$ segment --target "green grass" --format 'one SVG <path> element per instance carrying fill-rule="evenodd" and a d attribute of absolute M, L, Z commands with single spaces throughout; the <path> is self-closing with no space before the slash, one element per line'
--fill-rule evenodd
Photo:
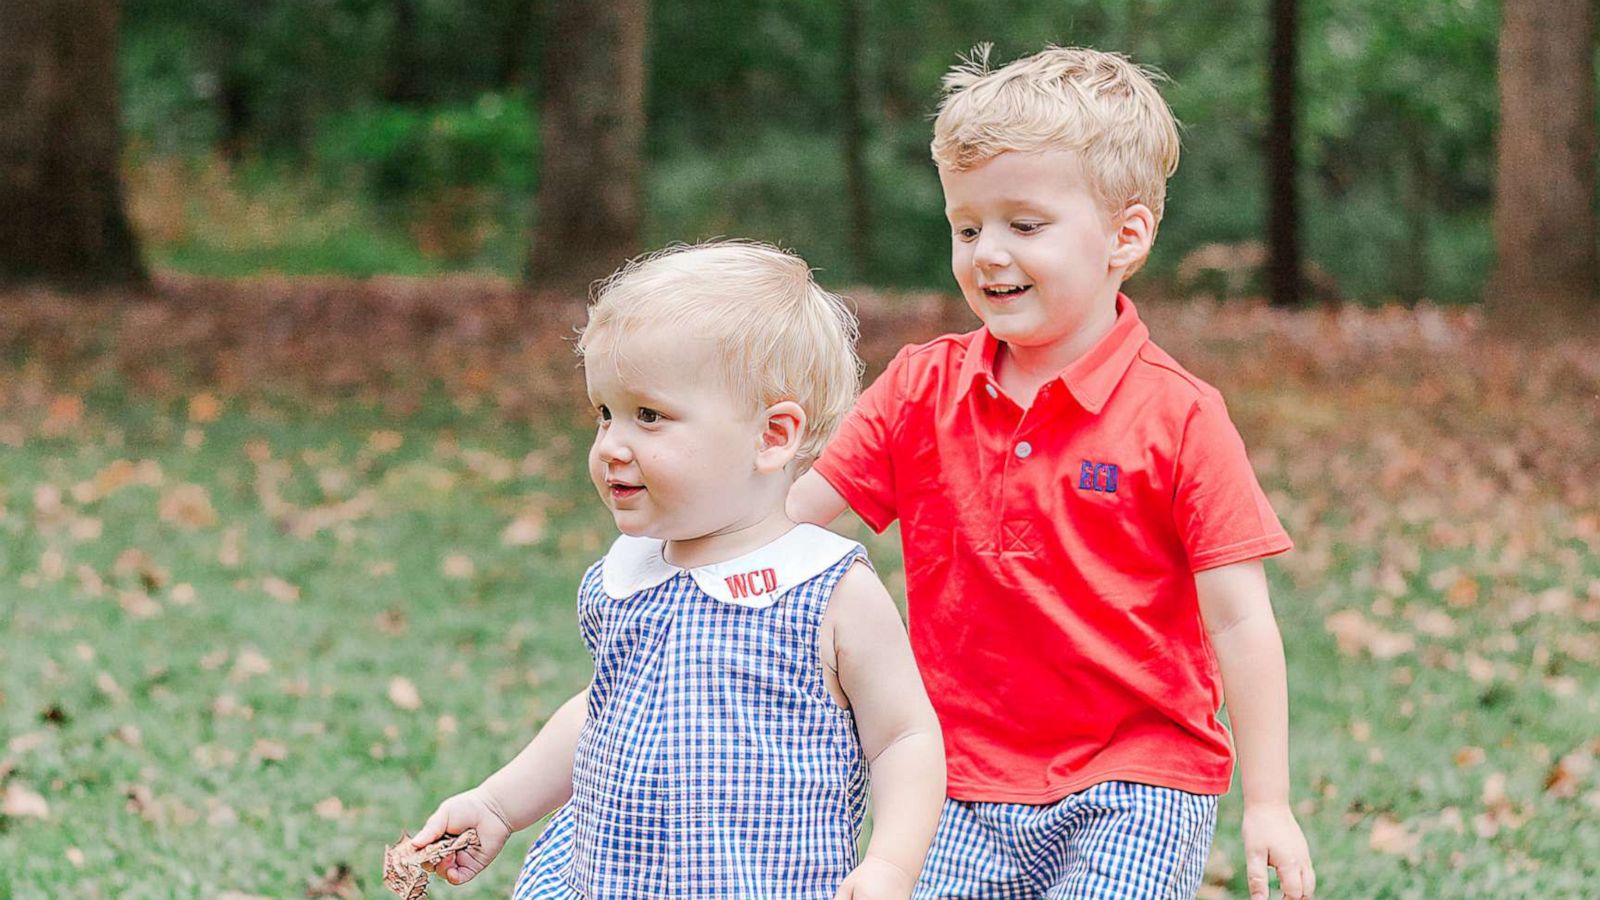
<path fill-rule="evenodd" d="M 211 897 L 227 893 L 302 897 L 311 878 L 347 864 L 365 896 L 378 896 L 381 844 L 418 825 L 441 797 L 473 784 L 514 754 L 589 673 L 572 614 L 576 579 L 609 539 L 610 525 L 582 475 L 583 429 L 569 416 L 532 426 L 432 397 L 411 417 L 345 399 L 229 399 L 216 422 L 191 424 L 181 401 L 161 403 L 108 385 L 90 393 L 84 420 L 53 438 L 34 422 L 0 442 L 0 781 L 42 796 L 48 816 L 0 816 L 1 897 Z M 1570 797 L 1546 788 L 1559 759 L 1600 736 L 1600 664 L 1593 652 L 1600 569 L 1590 543 L 1568 537 L 1553 555 L 1491 559 L 1432 539 L 1420 526 L 1397 545 L 1361 532 L 1358 503 L 1322 498 L 1324 469 L 1297 473 L 1289 452 L 1261 467 L 1303 549 L 1271 570 L 1291 668 L 1294 793 L 1327 897 L 1582 897 L 1600 880 L 1600 785 L 1583 771 Z M 1338 649 L 1327 617 L 1350 608 L 1415 642 L 1389 659 Z M 1237 792 L 1224 802 L 1208 896 L 1243 895 Z M 477 883 L 439 896 L 484 897 L 507 893 L 528 835 L 520 835 Z M 162 501 L 182 484 L 202 486 L 215 515 L 161 516 Z M 1483 602 L 1449 607 L 1443 598 L 1452 567 L 1483 580 Z M 501 539 L 507 525 L 530 508 L 547 518 L 538 541 L 516 546 Z M 893 537 L 870 539 L 882 573 L 898 584 Z M 403 710 L 388 697 L 392 678 L 414 682 L 422 707 Z M 1416 552 L 1397 586 L 1381 574 L 1406 547 Z M 1550 508 L 1549 532 L 1578 535 L 1569 510 Z M 155 462 L 113 490 L 117 460 Z M 298 587 L 299 599 L 285 603 L 263 586 L 269 576 Z M 1241 393 L 1237 411 L 1248 420 L 1272 399 Z M 446 558 L 469 557 L 471 575 L 452 578 Z M 1448 611 L 1455 634 L 1420 626 Z M 316 530 L 312 510 L 331 514 Z"/>

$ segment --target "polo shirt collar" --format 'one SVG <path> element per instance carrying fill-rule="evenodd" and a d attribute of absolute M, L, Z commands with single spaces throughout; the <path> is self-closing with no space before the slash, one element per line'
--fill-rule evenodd
<path fill-rule="evenodd" d="M 1062 370 L 1057 377 L 1080 405 L 1091 414 L 1098 414 L 1122 379 L 1140 349 L 1148 339 L 1149 333 L 1130 298 L 1119 292 L 1117 299 L 1117 315 L 1112 328 L 1089 351 Z M 975 334 L 974 344 L 963 361 L 958 378 L 959 390 L 963 397 L 970 392 L 980 377 L 992 384 L 998 383 L 993 369 L 1000 342 L 983 326 Z"/>

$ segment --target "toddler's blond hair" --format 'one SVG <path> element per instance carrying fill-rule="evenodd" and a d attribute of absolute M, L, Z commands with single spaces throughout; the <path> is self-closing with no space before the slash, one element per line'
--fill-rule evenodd
<path fill-rule="evenodd" d="M 990 44 L 980 44 L 942 80 L 945 92 L 935 123 L 931 152 L 939 167 L 963 172 L 1007 151 L 1071 150 L 1077 152 L 1091 189 L 1108 213 L 1115 214 L 1134 202 L 1149 206 L 1158 225 L 1163 215 L 1167 180 L 1177 168 L 1180 142 L 1177 123 L 1154 83 L 1162 76 L 1138 66 L 1122 55 L 1090 49 L 1051 46 L 993 71 L 989 66 Z"/>
<path fill-rule="evenodd" d="M 806 261 L 772 245 L 749 241 L 718 240 L 695 245 L 676 245 L 633 259 L 598 286 L 577 349 L 587 365 L 598 350 L 617 362 L 621 339 L 635 334 L 689 333 L 710 342 L 719 361 L 722 376 L 733 396 L 759 409 L 783 400 L 795 401 L 806 412 L 807 422 L 797 457 L 799 472 L 810 466 L 851 407 L 858 391 L 861 365 L 855 351 L 858 328 L 856 317 L 840 297 L 818 286 Z"/>

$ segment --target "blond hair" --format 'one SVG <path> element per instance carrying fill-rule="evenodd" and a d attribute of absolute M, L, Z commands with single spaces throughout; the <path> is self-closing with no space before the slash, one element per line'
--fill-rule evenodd
<path fill-rule="evenodd" d="M 796 459 L 802 472 L 816 457 L 854 403 L 862 367 L 854 349 L 859 330 L 855 316 L 841 298 L 818 286 L 806 261 L 774 246 L 758 242 L 722 240 L 693 245 L 675 245 L 633 259 L 598 286 L 576 349 L 586 362 L 603 345 L 616 357 L 620 338 L 643 333 L 689 332 L 713 345 L 724 381 L 735 397 L 759 409 L 784 400 L 794 401 L 805 411 L 807 422 Z"/>
<path fill-rule="evenodd" d="M 958 171 L 971 169 L 1006 151 L 1071 150 L 1078 154 L 1091 189 L 1108 213 L 1114 214 L 1137 202 L 1150 208 L 1158 225 L 1164 212 L 1166 182 L 1178 166 L 1179 138 L 1177 122 L 1154 84 L 1162 75 L 1138 66 L 1122 55 L 1090 49 L 1052 46 L 993 71 L 989 67 L 990 44 L 980 44 L 943 78 L 944 96 L 936 118 L 931 149 L 934 161 L 942 168 Z"/>

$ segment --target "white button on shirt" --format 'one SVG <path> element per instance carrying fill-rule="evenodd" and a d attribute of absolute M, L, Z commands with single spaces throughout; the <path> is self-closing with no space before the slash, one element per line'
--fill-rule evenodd
<path fill-rule="evenodd" d="M 1030 443 L 1024 441 L 1017 444 L 1014 451 L 1016 456 L 1020 459 L 1025 459 L 1031 454 L 1032 448 Z"/>
<path fill-rule="evenodd" d="M 985 390 L 991 398 L 995 398 L 998 396 L 998 392 L 994 385 L 990 384 L 985 384 Z"/>

